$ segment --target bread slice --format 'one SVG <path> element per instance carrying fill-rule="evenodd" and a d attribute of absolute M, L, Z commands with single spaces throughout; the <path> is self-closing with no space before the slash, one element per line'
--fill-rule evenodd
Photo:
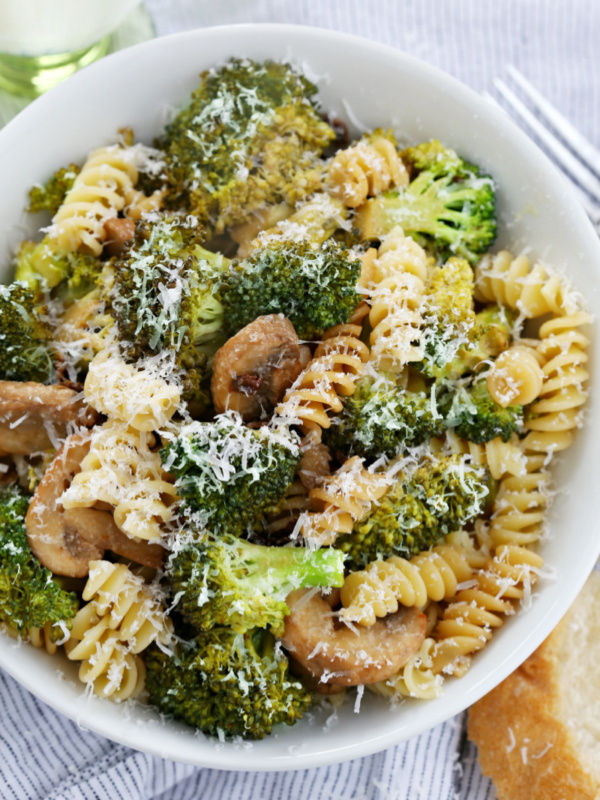
<path fill-rule="evenodd" d="M 478 747 L 481 769 L 495 784 L 499 800 L 600 800 L 600 572 L 594 571 L 572 607 L 552 633 L 530 658 L 501 684 L 469 710 L 468 735 Z"/>

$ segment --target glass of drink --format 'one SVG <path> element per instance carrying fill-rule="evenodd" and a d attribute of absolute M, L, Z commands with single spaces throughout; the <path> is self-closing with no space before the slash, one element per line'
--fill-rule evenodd
<path fill-rule="evenodd" d="M 0 0 L 0 87 L 13 93 L 33 97 L 39 95 L 76 71 L 106 54 L 109 46 L 109 35 L 142 0 Z"/>

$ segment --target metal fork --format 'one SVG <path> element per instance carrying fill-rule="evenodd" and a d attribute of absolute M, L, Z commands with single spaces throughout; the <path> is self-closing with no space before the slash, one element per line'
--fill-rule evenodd
<path fill-rule="evenodd" d="M 523 122 L 533 133 L 544 149 L 571 182 L 593 223 L 600 232 L 600 151 L 590 142 L 510 63 L 506 68 L 508 77 L 524 98 L 525 102 L 503 81 L 497 78 L 493 83 L 505 103 L 519 122 Z M 485 94 L 488 99 L 503 108 L 491 95 Z"/>

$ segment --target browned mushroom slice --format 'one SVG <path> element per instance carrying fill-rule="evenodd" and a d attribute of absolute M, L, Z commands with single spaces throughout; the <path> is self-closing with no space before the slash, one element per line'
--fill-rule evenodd
<path fill-rule="evenodd" d="M 133 220 L 128 218 L 117 218 L 109 218 L 104 225 L 105 238 L 104 248 L 109 256 L 118 256 L 124 248 L 125 244 L 133 238 L 135 231 L 135 224 Z"/>
<path fill-rule="evenodd" d="M 161 566 L 164 552 L 162 547 L 144 542 L 134 542 L 122 533 L 115 524 L 111 513 L 90 508 L 83 508 L 64 510 L 59 502 L 60 497 L 80 468 L 81 462 L 89 451 L 90 439 L 79 435 L 72 435 L 58 453 L 37 488 L 30 505 L 26 518 L 26 532 L 30 548 L 43 565 L 56 574 L 73 577 L 85 577 L 89 572 L 88 561 L 103 559 L 105 548 L 145 566 L 156 568 Z"/>
<path fill-rule="evenodd" d="M 271 412 L 298 376 L 302 369 L 301 352 L 297 335 L 291 322 L 281 314 L 261 316 L 241 330 L 221 347 L 215 355 L 211 385 L 213 402 L 218 413 L 229 409 L 239 412 L 245 421 L 257 419 Z"/>
<path fill-rule="evenodd" d="M 90 425 L 97 415 L 77 397 L 77 393 L 68 387 L 56 385 L 45 385 L 33 382 L 0 381 L 0 455 L 25 455 L 49 449 L 57 438 L 61 439 L 65 437 L 69 423 Z"/>
<path fill-rule="evenodd" d="M 371 627 L 350 628 L 335 617 L 328 602 L 319 594 L 307 597 L 308 590 L 296 590 L 286 600 L 292 612 L 286 617 L 282 644 L 302 667 L 323 683 L 346 686 L 374 683 L 388 678 L 397 672 L 420 647 L 425 637 L 426 616 L 415 609 L 403 609 L 378 621 Z"/>

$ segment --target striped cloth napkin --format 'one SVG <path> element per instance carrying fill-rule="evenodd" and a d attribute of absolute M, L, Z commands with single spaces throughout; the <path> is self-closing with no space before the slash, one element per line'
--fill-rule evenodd
<path fill-rule="evenodd" d="M 93 735 L 45 706 L 8 676 L 0 672 L 0 702 L 3 710 L 0 731 L 0 796 L 9 800 L 204 800 L 449 800 L 495 800 L 493 786 L 479 773 L 475 750 L 466 738 L 466 714 L 456 718 L 416 738 L 374 756 L 331 767 L 280 773 L 243 773 L 201 769 L 143 754 Z M 404 50 L 447 71 L 479 91 L 493 91 L 493 77 L 502 74 L 506 62 L 512 62 L 595 144 L 600 147 L 600 79 L 597 44 L 600 39 L 600 5 L 594 0 L 575 0 L 567 5 L 560 0 L 505 0 L 501 3 L 461 0 L 288 0 L 147 0 L 146 4 L 154 20 L 157 36 L 202 26 L 246 22 L 281 22 L 320 26 L 357 34 Z"/>

